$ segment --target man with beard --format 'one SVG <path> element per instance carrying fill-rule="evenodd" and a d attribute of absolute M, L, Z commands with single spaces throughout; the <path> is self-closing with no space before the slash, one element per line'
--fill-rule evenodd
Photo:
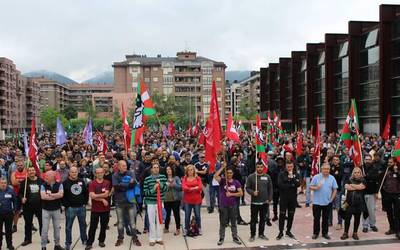
<path fill-rule="evenodd" d="M 251 205 L 250 210 L 251 214 L 250 231 L 250 237 L 249 241 L 252 242 L 255 240 L 256 228 L 257 219 L 259 222 L 259 228 L 258 232 L 259 238 L 265 240 L 269 239 L 264 235 L 265 223 L 265 218 L 269 205 L 272 200 L 273 195 L 273 191 L 272 182 L 270 176 L 264 172 L 264 166 L 262 162 L 258 162 L 256 168 L 256 172 L 249 175 L 246 182 L 246 190 L 251 196 Z"/>
<path fill-rule="evenodd" d="M 41 205 L 40 188 L 43 183 L 43 180 L 37 177 L 35 169 L 32 165 L 28 169 L 28 178 L 26 182 L 26 190 L 25 187 L 25 181 L 21 183 L 21 188 L 22 192 L 19 193 L 19 195 L 23 205 L 23 213 L 25 224 L 25 232 L 24 230 L 25 235 L 24 242 L 20 245 L 26 246 L 32 243 L 32 234 L 33 220 L 33 216 L 36 216 L 39 224 L 40 234 L 42 230 L 42 212 Z"/>
<path fill-rule="evenodd" d="M 376 226 L 376 214 L 375 208 L 376 204 L 376 200 L 379 186 L 378 187 L 379 177 L 379 171 L 377 167 L 373 163 L 372 158 L 369 154 L 364 157 L 364 162 L 363 171 L 365 175 L 366 187 L 364 191 L 364 198 L 368 213 L 368 218 L 362 218 L 363 226 L 363 231 L 365 234 L 368 230 L 370 227 L 372 231 L 376 232 L 379 230 Z"/>

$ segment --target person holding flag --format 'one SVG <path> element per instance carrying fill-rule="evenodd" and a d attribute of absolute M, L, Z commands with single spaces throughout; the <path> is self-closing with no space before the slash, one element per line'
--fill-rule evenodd
<path fill-rule="evenodd" d="M 269 204 L 273 198 L 273 190 L 272 181 L 269 175 L 264 171 L 265 167 L 263 163 L 259 161 L 256 165 L 256 172 L 249 175 L 246 181 L 246 190 L 251 196 L 251 203 L 250 210 L 251 214 L 250 229 L 250 237 L 249 241 L 252 242 L 255 240 L 256 228 L 256 221 L 258 220 L 259 224 L 259 228 L 258 233 L 259 238 L 265 240 L 269 239 L 264 235 L 265 223 L 266 215 L 269 208 Z"/>
<path fill-rule="evenodd" d="M 143 190 L 144 195 L 145 193 L 145 201 L 147 208 L 147 212 L 149 220 L 149 245 L 153 246 L 156 244 L 164 245 L 162 235 L 163 234 L 162 227 L 163 220 L 162 217 L 162 203 L 165 199 L 165 194 L 167 190 L 167 180 L 166 176 L 160 173 L 160 169 L 159 164 L 156 163 L 151 165 L 151 175 L 146 177 L 144 181 Z"/>

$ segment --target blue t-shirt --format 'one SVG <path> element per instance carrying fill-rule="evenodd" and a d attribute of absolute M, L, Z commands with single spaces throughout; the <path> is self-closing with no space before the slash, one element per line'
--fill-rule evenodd
<path fill-rule="evenodd" d="M 319 190 L 314 190 L 313 200 L 313 204 L 318 205 L 325 206 L 329 204 L 333 190 L 339 188 L 335 179 L 332 175 L 330 175 L 326 178 L 325 179 L 321 173 L 314 176 L 310 185 L 313 186 L 317 186 L 322 180 L 323 184 Z"/>

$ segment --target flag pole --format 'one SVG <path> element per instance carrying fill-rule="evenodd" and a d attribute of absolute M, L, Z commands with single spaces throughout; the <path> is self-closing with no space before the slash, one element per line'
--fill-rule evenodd
<path fill-rule="evenodd" d="M 258 183 L 257 178 L 258 180 L 257 176 L 258 178 L 257 173 L 257 164 L 258 154 L 257 147 L 256 136 L 254 136 L 255 146 L 255 191 L 258 191 Z"/>

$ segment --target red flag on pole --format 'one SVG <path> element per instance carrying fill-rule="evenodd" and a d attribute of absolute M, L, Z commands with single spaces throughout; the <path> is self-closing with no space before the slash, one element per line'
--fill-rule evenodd
<path fill-rule="evenodd" d="M 239 135 L 233 123 L 233 120 L 232 115 L 230 112 L 227 124 L 226 133 L 227 138 L 228 138 L 233 141 L 238 142 L 240 142 Z"/>
<path fill-rule="evenodd" d="M 104 154 L 107 152 L 108 148 L 106 140 L 103 134 L 99 131 L 96 132 L 96 133 L 98 141 L 98 151 L 102 152 Z"/>
<path fill-rule="evenodd" d="M 208 160 L 212 157 L 215 159 L 210 162 L 209 172 L 212 173 L 215 171 L 215 167 L 216 157 L 217 153 L 221 150 L 221 129 L 219 112 L 216 85 L 215 81 L 213 81 L 212 86 L 211 98 L 210 107 L 209 117 L 208 118 L 206 128 L 207 126 L 206 143 L 206 160 L 208 152 Z M 207 151 L 207 147 L 210 149 Z"/>
<path fill-rule="evenodd" d="M 298 132 L 297 140 L 296 145 L 296 155 L 299 156 L 301 155 L 303 147 L 303 136 L 301 132 Z"/>
<path fill-rule="evenodd" d="M 171 138 L 174 137 L 175 133 L 175 129 L 173 120 L 171 120 L 168 126 L 168 131 L 169 135 Z"/>
<path fill-rule="evenodd" d="M 127 151 L 127 154 L 130 148 L 131 140 L 131 133 L 128 121 L 127 120 L 127 119 L 123 103 L 121 104 L 122 108 L 122 112 L 123 128 L 124 141 L 126 153 Z"/>
<path fill-rule="evenodd" d="M 157 190 L 157 208 L 159 223 L 161 224 L 163 223 L 162 212 L 162 205 L 161 196 L 160 185 L 157 185 L 156 192 Z"/>
<path fill-rule="evenodd" d="M 311 172 L 312 176 L 313 176 L 319 173 L 319 169 L 320 151 L 320 143 L 321 141 L 320 136 L 319 121 L 319 117 L 317 117 L 316 131 L 316 135 L 315 146 L 313 156 L 312 167 Z"/>
<path fill-rule="evenodd" d="M 390 112 L 387 117 L 386 125 L 385 126 L 382 137 L 385 141 L 389 139 L 390 135 L 390 131 L 391 117 Z"/>
<path fill-rule="evenodd" d="M 39 167 L 37 163 L 37 157 L 38 147 L 36 141 L 36 130 L 35 119 L 32 119 L 31 132 L 30 140 L 30 144 L 28 154 L 29 159 L 32 163 L 32 165 L 34 168 L 38 177 L 40 177 L 41 173 Z"/>

